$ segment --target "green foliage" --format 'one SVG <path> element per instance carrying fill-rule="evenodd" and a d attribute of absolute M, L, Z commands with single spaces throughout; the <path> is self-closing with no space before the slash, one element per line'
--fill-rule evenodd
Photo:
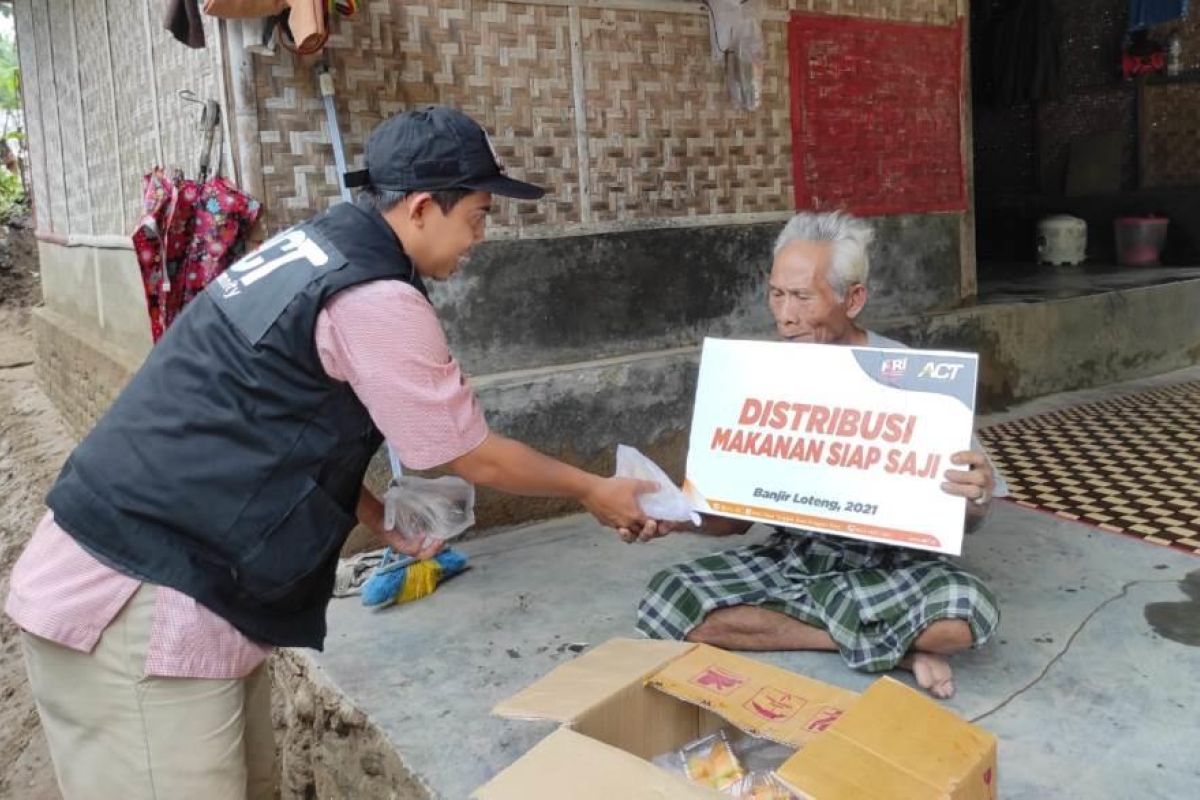
<path fill-rule="evenodd" d="M 0 36 L 0 112 L 5 118 L 0 146 L 0 153 L 7 153 L 11 150 L 19 154 L 23 149 L 24 133 L 19 130 L 8 130 L 14 115 L 19 127 L 22 104 L 19 59 L 14 40 L 10 32 Z M 15 216 L 25 213 L 26 197 L 21 177 L 0 166 L 0 223 L 5 223 Z M 12 8 L 9 3 L 0 1 L 0 15 L 11 20 Z"/>
<path fill-rule="evenodd" d="M 25 191 L 20 178 L 4 168 L 0 166 L 0 223 L 7 223 L 11 218 L 24 215 L 26 198 Z"/>
<path fill-rule="evenodd" d="M 14 43 L 10 38 L 0 37 L 0 109 L 9 110 L 19 109 L 21 105 L 19 61 L 15 49 Z"/>

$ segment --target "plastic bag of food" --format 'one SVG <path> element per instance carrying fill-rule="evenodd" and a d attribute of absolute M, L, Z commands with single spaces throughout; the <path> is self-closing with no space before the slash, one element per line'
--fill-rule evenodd
<path fill-rule="evenodd" d="M 616 476 L 650 481 L 659 484 L 659 489 L 652 493 L 641 494 L 638 498 L 639 505 L 644 513 L 655 520 L 664 521 L 689 521 L 698 526 L 701 521 L 700 515 L 694 511 L 686 496 L 660 467 L 635 448 L 622 444 L 617 447 L 616 460 Z"/>
<path fill-rule="evenodd" d="M 773 774 L 769 772 L 751 772 L 731 786 L 726 792 L 738 800 L 797 800 L 796 796 Z"/>
<path fill-rule="evenodd" d="M 694 783 L 724 791 L 736 783 L 747 774 L 735 754 L 724 731 L 718 732 L 694 741 L 686 745 L 678 751 L 678 757 L 682 762 L 685 775 Z"/>
<path fill-rule="evenodd" d="M 451 539 L 463 533 L 475 523 L 474 507 L 475 491 L 473 484 L 454 476 L 445 476 L 431 479 L 408 475 L 403 475 L 393 480 L 384 495 L 385 529 L 397 531 L 407 538 L 428 537 L 443 540 Z"/>

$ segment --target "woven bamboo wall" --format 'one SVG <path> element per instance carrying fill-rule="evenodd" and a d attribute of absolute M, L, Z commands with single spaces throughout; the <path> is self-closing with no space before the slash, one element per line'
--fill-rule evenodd
<path fill-rule="evenodd" d="M 733 111 L 725 95 L 723 67 L 711 58 L 708 15 L 699 4 L 678 0 L 577 4 L 496 0 L 434 0 L 420 4 L 383 0 L 365 6 L 359 17 L 337 23 L 327 51 L 335 74 L 339 122 L 351 164 L 361 157 L 360 143 L 382 117 L 424 102 L 456 105 L 485 124 L 512 174 L 548 185 L 552 195 L 539 203 L 504 203 L 494 221 L 497 227 L 519 233 L 566 227 L 574 229 L 691 216 L 785 213 L 792 208 L 791 156 L 786 58 L 787 10 L 808 10 L 939 24 L 951 24 L 963 10 L 963 0 L 762 0 L 768 57 L 763 106 L 755 112 Z M 297 222 L 337 198 L 338 188 L 311 62 L 282 52 L 255 60 L 267 211 L 272 229 Z M 582 125 L 576 115 L 576 105 L 583 107 Z M 580 203 L 585 186 L 589 202 Z"/>
<path fill-rule="evenodd" d="M 1176 31 L 1180 34 L 1181 46 L 1181 67 L 1183 71 L 1195 71 L 1200 70 L 1200 12 L 1193 3 L 1188 18 L 1163 26 L 1161 33 L 1164 40 L 1169 31 Z"/>
<path fill-rule="evenodd" d="M 710 54 L 708 17 L 696 14 L 587 9 L 582 12 L 583 46 L 593 221 L 601 222 L 632 218 L 661 218 L 692 215 L 785 211 L 791 207 L 792 182 L 786 70 L 771 67 L 765 75 L 762 107 L 753 112 L 731 110 L 722 69 L 713 63 Z M 773 22 L 764 27 L 769 65 L 786 65 L 786 28 Z"/>
<path fill-rule="evenodd" d="M 1144 173 L 1142 179 L 1143 186 L 1200 186 L 1200 84 L 1190 82 L 1166 85 L 1150 85 L 1143 87 L 1144 95 L 1141 120 Z M 1155 30 L 1155 36 L 1164 42 L 1172 32 L 1178 33 L 1181 43 L 1181 70 L 1186 73 L 1200 72 L 1200 12 L 1193 2 L 1189 18 L 1166 24 Z"/>
<path fill-rule="evenodd" d="M 14 9 L 23 76 L 35 206 L 39 232 L 63 235 L 128 234 L 140 211 L 141 177 L 156 165 L 179 166 L 190 174 L 195 173 L 201 139 L 197 129 L 200 107 L 182 102 L 175 91 L 186 87 L 202 97 L 221 99 L 220 52 L 217 25 L 210 19 L 206 24 L 209 48 L 194 51 L 177 42 L 162 28 L 163 3 L 153 0 L 15 0 Z"/>
<path fill-rule="evenodd" d="M 75 1 L 77 34 L 79 75 L 82 97 L 84 127 L 87 132 L 87 148 L 88 198 L 92 210 L 91 219 L 93 233 L 114 233 L 123 230 L 131 198 L 124 200 L 119 152 L 120 140 L 116 125 L 115 81 L 110 69 L 110 59 L 103 3 L 84 0 Z"/>
<path fill-rule="evenodd" d="M 1200 84 L 1193 83 L 1144 86 L 1141 113 L 1141 119 L 1144 172 L 1142 176 L 1143 185 L 1150 187 L 1171 186 L 1200 186 Z"/>
<path fill-rule="evenodd" d="M 31 152 L 30 169 L 34 207 L 39 213 L 39 224 L 49 226 L 50 222 L 44 209 L 49 209 L 49 190 L 45 156 L 41 150 L 35 150 L 43 140 L 40 88 L 43 83 L 36 56 L 36 25 L 32 3 L 18 1 L 14 6 L 14 26 L 20 48 L 19 53 L 22 72 L 26 130 Z"/>
<path fill-rule="evenodd" d="M 536 204 L 504 204 L 495 220 L 500 225 L 568 223 L 579 219 L 578 168 L 572 112 L 568 34 L 568 8 L 466 0 L 437 0 L 428 6 L 393 2 L 371 4 L 356 19 L 340 22 L 328 46 L 331 66 L 335 73 L 339 124 L 351 164 L 361 159 L 361 144 L 377 122 L 405 108 L 430 102 L 456 106 L 487 124 L 499 155 L 512 165 L 512 173 L 556 187 L 555 198 Z M 257 58 L 256 73 L 267 207 L 272 227 L 301 220 L 339 196 L 312 60 L 296 59 L 282 52 L 273 58 Z"/>
<path fill-rule="evenodd" d="M 762 0 L 769 65 L 761 110 L 734 111 L 725 97 L 723 68 L 710 57 L 708 14 L 688 0 L 617 0 L 612 8 L 563 0 L 434 0 L 424 3 L 381 0 L 366 5 L 354 20 L 338 22 L 327 52 L 337 81 L 339 119 L 352 163 L 361 156 L 360 144 L 376 122 L 401 109 L 429 102 L 454 104 L 484 122 L 513 173 L 552 187 L 552 197 L 538 203 L 504 203 L 495 221 L 498 227 L 519 232 L 688 216 L 782 213 L 791 208 L 790 142 L 786 60 L 786 13 L 793 9 L 945 24 L 961 14 L 963 0 Z M 175 91 L 188 87 L 201 96 L 220 97 L 220 58 L 215 24 L 207 22 L 209 48 L 194 52 L 173 41 L 161 27 L 162 4 L 151 0 L 66 0 L 17 0 L 15 6 L 28 109 L 34 192 L 41 230 L 64 234 L 126 234 L 139 209 L 141 175 L 159 162 L 194 173 L 200 141 L 195 127 L 199 109 L 179 102 Z M 255 63 L 265 192 L 272 228 L 300 220 L 338 196 L 332 154 L 310 61 L 282 53 Z"/>
<path fill-rule="evenodd" d="M 42 116 L 43 141 L 41 158 L 45 159 L 45 174 L 47 181 L 48 203 L 42 206 L 39 222 L 48 219 L 52 230 L 69 230 L 69 222 L 67 214 L 67 189 L 64 171 L 62 128 L 60 124 L 49 10 L 49 0 L 33 0 L 34 42 L 39 79 L 39 83 L 27 90 L 37 94 Z M 31 142 L 30 148 L 31 154 L 36 144 Z M 66 41 L 59 46 L 68 47 Z"/>
<path fill-rule="evenodd" d="M 195 50 L 182 46 L 163 27 L 160 20 L 164 3 L 151 0 L 151 40 L 149 50 L 157 95 L 162 164 L 183 167 L 187 175 L 196 175 L 203 138 L 198 124 L 201 112 L 200 106 L 180 101 L 177 92 L 186 89 L 203 98 L 221 101 L 219 30 L 215 19 L 205 18 L 205 26 L 208 45 L 204 50 Z M 132 164 L 130 172 L 140 180 L 147 167 L 143 164 Z M 219 155 L 215 142 L 210 162 L 215 166 Z"/>
<path fill-rule="evenodd" d="M 145 28 L 145 8 L 135 0 L 117 3 L 110 0 L 108 4 L 108 43 L 115 80 L 115 129 L 119 148 L 122 196 L 126 207 L 137 207 L 141 193 L 140 175 L 159 162 L 159 146 L 157 128 L 157 109 L 149 61 L 146 57 L 144 35 L 139 35 Z M 140 46 L 114 47 L 113 34 L 127 31 Z M 128 224 L 130 218 L 127 212 L 121 219 Z"/>
<path fill-rule="evenodd" d="M 74 16 L 69 13 L 49 13 L 55 97 L 57 105 L 62 157 L 63 183 L 67 193 L 65 198 L 66 222 L 69 230 L 90 234 L 92 230 L 89 198 L 86 190 L 88 169 L 83 121 Z"/>

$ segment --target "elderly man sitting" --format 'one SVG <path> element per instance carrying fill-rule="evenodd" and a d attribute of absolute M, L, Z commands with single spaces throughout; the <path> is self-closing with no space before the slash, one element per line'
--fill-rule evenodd
<path fill-rule="evenodd" d="M 650 637 L 689 640 L 737 650 L 838 650 L 850 667 L 874 673 L 901 667 L 913 670 L 918 683 L 938 698 L 950 697 L 955 689 L 947 656 L 987 642 L 1000 617 L 994 596 L 978 578 L 935 554 L 779 527 L 769 541 L 711 555 L 656 573 L 638 609 L 638 628 Z M 865 222 L 840 213 L 802 213 L 793 218 L 778 237 L 768 286 L 769 302 L 779 336 L 788 341 L 892 348 L 905 346 L 858 326 L 856 320 L 867 301 L 868 247 L 874 233 Z M 980 525 L 996 488 L 997 478 L 987 456 L 977 448 L 955 454 L 941 486 L 945 492 L 966 498 L 968 531 Z M 751 523 L 706 515 L 700 531 L 720 536 L 745 533 Z M 663 525 L 641 532 L 644 539 L 678 529 Z"/>

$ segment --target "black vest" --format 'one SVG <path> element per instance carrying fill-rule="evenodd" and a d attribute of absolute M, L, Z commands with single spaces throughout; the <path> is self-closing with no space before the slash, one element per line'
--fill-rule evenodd
<path fill-rule="evenodd" d="M 256 641 L 278 645 L 321 648 L 339 551 L 354 523 L 356 504 L 365 470 L 383 438 L 349 385 L 326 376 L 313 343 L 316 319 L 323 305 L 340 290 L 378 279 L 402 280 L 426 292 L 394 234 L 379 214 L 344 204 L 282 234 L 229 268 L 187 306 L 112 406 L 70 456 L 46 501 L 59 525 L 89 551 L 123 572 L 186 593 Z"/>

